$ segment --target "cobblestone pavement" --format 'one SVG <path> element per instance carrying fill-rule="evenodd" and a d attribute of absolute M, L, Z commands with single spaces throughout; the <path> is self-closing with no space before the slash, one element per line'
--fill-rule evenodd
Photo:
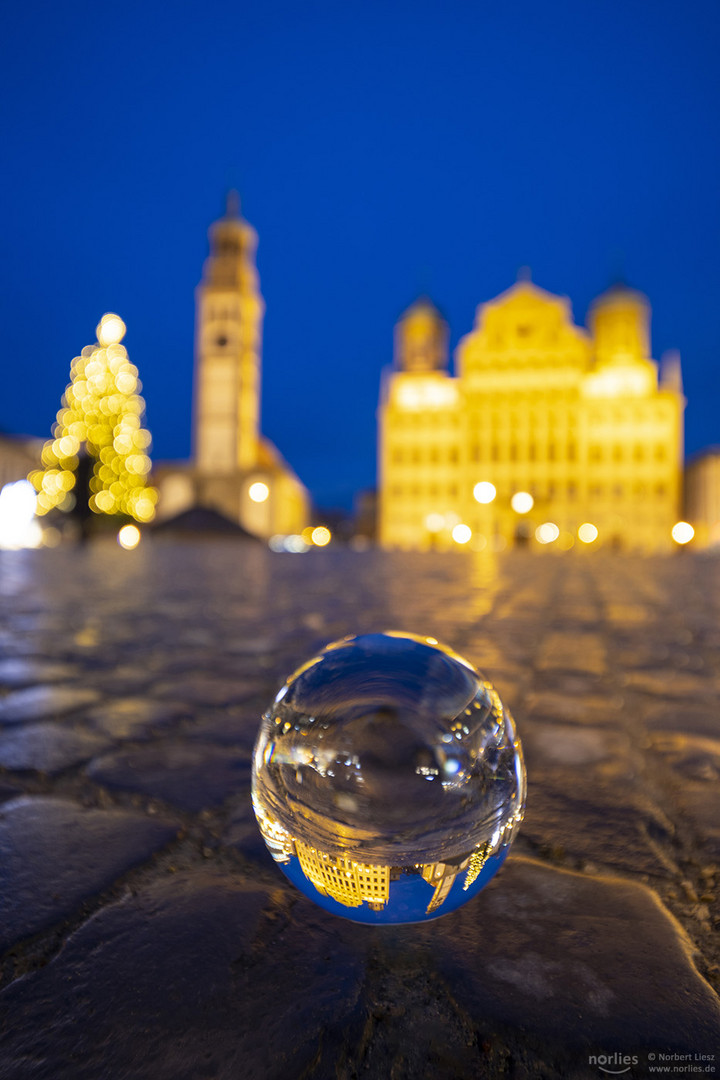
<path fill-rule="evenodd" d="M 648 1076 L 661 1064 L 675 1077 L 720 1074 L 719 948 L 720 896 L 720 561 L 689 554 L 647 561 L 598 556 L 409 556 L 327 550 L 294 557 L 230 542 L 145 543 L 130 553 L 104 541 L 83 549 L 0 553 L 0 836 L 2 972 L 0 1070 L 1 1080 L 200 1080 L 269 1080 L 540 1077 Z M 321 645 L 344 634 L 390 627 L 433 635 L 468 656 L 494 683 L 515 715 L 525 744 L 529 778 L 528 815 L 505 867 L 487 889 L 458 912 L 421 926 L 371 928 L 328 916 L 292 889 L 266 854 L 249 807 L 249 761 L 259 716 L 286 675 Z"/>

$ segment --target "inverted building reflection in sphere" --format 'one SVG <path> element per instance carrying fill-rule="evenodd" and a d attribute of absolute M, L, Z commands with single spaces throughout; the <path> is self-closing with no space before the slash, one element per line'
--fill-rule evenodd
<path fill-rule="evenodd" d="M 268 850 L 290 880 L 306 895 L 330 912 L 364 923 L 405 923 L 427 920 L 454 910 L 476 894 L 500 868 L 524 813 L 526 781 L 522 750 L 511 717 L 495 690 L 467 661 L 432 638 L 389 632 L 347 638 L 329 645 L 290 676 L 263 717 L 253 757 L 253 807 Z"/>

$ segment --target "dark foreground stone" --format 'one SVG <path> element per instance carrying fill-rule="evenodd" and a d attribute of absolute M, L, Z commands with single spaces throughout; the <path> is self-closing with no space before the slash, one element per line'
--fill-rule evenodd
<path fill-rule="evenodd" d="M 338 931 L 343 926 L 302 902 L 292 920 L 265 890 L 249 889 L 240 880 L 200 871 L 189 875 L 173 875 L 100 912 L 72 936 L 60 955 L 42 971 L 14 983 L 0 997 L 5 1024 L 0 1046 L 3 1080 L 98 1080 L 105 1077 L 131 1080 L 195 1080 L 206 1077 L 251 1080 L 285 1080 L 303 1075 L 313 1062 L 335 1058 L 343 1027 L 357 1006 L 363 962 Z"/>
<path fill-rule="evenodd" d="M 23 797 L 4 804 L 0 810 L 0 863 L 3 885 L 0 895 L 0 948 L 4 949 L 71 916 L 83 901 L 106 888 L 130 868 L 144 861 L 176 835 L 177 827 L 170 821 L 118 810 L 108 811 L 81 808 L 69 801 L 52 797 Z"/>

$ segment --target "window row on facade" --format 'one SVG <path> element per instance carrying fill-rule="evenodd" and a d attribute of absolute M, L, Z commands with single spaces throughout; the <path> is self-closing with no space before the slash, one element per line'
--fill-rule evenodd
<path fill-rule="evenodd" d="M 489 445 L 474 444 L 470 446 L 468 457 L 471 462 L 476 463 L 486 460 L 494 462 L 527 460 L 532 461 L 577 461 L 579 456 L 578 445 L 573 442 L 561 445 L 555 443 L 543 444 L 493 443 Z M 601 463 L 608 460 L 617 463 L 629 462 L 642 463 L 653 461 L 664 462 L 668 457 L 668 446 L 663 443 L 650 444 L 638 443 L 631 445 L 619 443 L 608 445 L 593 443 L 586 447 L 586 460 L 591 463 Z M 459 448 L 455 446 L 424 446 L 415 447 L 397 446 L 391 451 L 391 462 L 396 465 L 429 463 L 436 464 L 457 464 L 461 458 Z"/>
<path fill-rule="evenodd" d="M 615 483 L 604 484 L 594 483 L 584 485 L 585 496 L 601 499 L 645 498 L 654 497 L 665 498 L 669 490 L 666 482 L 650 483 L 637 482 L 627 484 Z M 583 494 L 583 489 L 575 482 L 562 483 L 553 481 L 546 483 L 510 483 L 507 488 L 498 492 L 498 498 L 508 499 L 518 491 L 527 491 L 537 500 L 557 498 L 577 499 Z M 456 484 L 438 485 L 406 484 L 390 484 L 387 490 L 393 499 L 444 498 L 457 499 L 460 487 Z"/>

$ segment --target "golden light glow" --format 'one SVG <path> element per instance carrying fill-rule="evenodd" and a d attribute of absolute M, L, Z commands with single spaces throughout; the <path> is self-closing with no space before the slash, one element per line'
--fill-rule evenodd
<path fill-rule="evenodd" d="M 270 493 L 270 489 L 266 483 L 258 481 L 251 484 L 248 491 L 249 498 L 254 502 L 259 503 L 267 501 Z"/>
<path fill-rule="evenodd" d="M 679 516 L 684 401 L 677 362 L 657 365 L 650 357 L 649 303 L 633 290 L 616 288 L 599 298 L 590 311 L 589 332 L 574 323 L 569 299 L 550 293 L 523 279 L 499 296 L 478 308 L 476 325 L 458 344 L 451 376 L 446 323 L 429 302 L 422 303 L 423 331 L 415 336 L 416 321 L 405 314 L 396 326 L 393 372 L 384 379 L 379 414 L 379 543 L 384 547 L 404 550 L 453 548 L 452 527 L 462 522 L 473 529 L 473 549 L 483 533 L 493 551 L 524 542 L 531 530 L 518 514 L 532 517 L 532 535 L 539 523 L 555 523 L 561 534 L 552 542 L 560 551 L 572 548 L 580 522 L 594 522 L 604 543 L 614 548 L 647 552 L 667 550 L 672 545 L 671 530 Z M 435 514 L 446 516 L 444 526 L 436 528 Z"/>
<path fill-rule="evenodd" d="M 496 498 L 497 492 L 496 487 L 488 481 L 483 481 L 476 484 L 473 490 L 474 499 L 481 504 L 489 504 Z"/>
<path fill-rule="evenodd" d="M 586 544 L 594 543 L 598 536 L 598 529 L 593 523 L 582 523 L 577 530 L 580 541 Z"/>
<path fill-rule="evenodd" d="M 692 525 L 683 521 L 679 521 L 672 527 L 672 538 L 677 544 L 682 545 L 689 543 L 695 535 L 695 531 Z"/>
<path fill-rule="evenodd" d="M 560 535 L 560 529 L 555 523 L 547 522 L 540 525 L 535 531 L 535 536 L 539 543 L 545 545 L 556 541 Z"/>
<path fill-rule="evenodd" d="M 515 493 L 511 499 L 511 506 L 514 511 L 519 514 L 525 514 L 532 510 L 534 503 L 534 497 L 528 492 L 521 491 Z"/>
<path fill-rule="evenodd" d="M 444 515 L 436 513 L 429 513 L 425 519 L 425 524 L 428 531 L 432 533 L 439 533 L 445 526 L 445 519 Z"/>
<path fill-rule="evenodd" d="M 324 526 L 317 526 L 312 531 L 311 535 L 312 543 L 318 546 L 323 547 L 329 544 L 332 537 L 330 530 Z"/>
<path fill-rule="evenodd" d="M 137 392 L 140 388 L 137 370 L 130 362 L 125 348 L 119 342 L 125 331 L 124 323 L 115 314 L 104 315 L 98 327 L 99 345 L 86 347 L 71 363 L 71 383 L 66 388 L 51 439 L 46 442 L 41 457 L 44 469 L 34 471 L 29 478 L 38 493 L 37 514 L 43 515 L 55 510 L 68 511 L 77 497 L 76 478 L 80 457 L 86 455 L 93 461 L 89 505 L 93 512 L 101 514 L 124 514 L 143 522 L 153 520 L 158 493 L 145 483 L 152 464 L 147 452 L 151 443 L 150 433 L 140 426 L 145 404 Z"/>
<path fill-rule="evenodd" d="M 127 524 L 120 529 L 117 536 L 118 543 L 126 550 L 132 550 L 139 544 L 141 537 L 140 531 L 135 525 Z"/>
<path fill-rule="evenodd" d="M 397 403 L 402 409 L 412 411 L 428 408 L 433 409 L 439 409 L 453 406 L 457 403 L 458 395 L 456 384 L 445 375 L 414 375 L 410 381 L 405 381 L 397 386 Z"/>
<path fill-rule="evenodd" d="M 38 547 L 41 541 L 42 532 L 35 518 L 38 498 L 30 482 L 25 479 L 4 485 L 0 491 L 0 549 L 15 550 L 30 547 Z"/>
<path fill-rule="evenodd" d="M 468 525 L 463 523 L 458 523 L 452 530 L 452 539 L 458 544 L 463 545 L 469 542 L 472 536 L 472 531 Z"/>
<path fill-rule="evenodd" d="M 117 315 L 113 313 L 106 313 L 102 318 L 96 329 L 97 337 L 98 342 L 103 346 L 107 346 L 119 343 L 126 333 L 126 327 L 122 319 Z"/>

